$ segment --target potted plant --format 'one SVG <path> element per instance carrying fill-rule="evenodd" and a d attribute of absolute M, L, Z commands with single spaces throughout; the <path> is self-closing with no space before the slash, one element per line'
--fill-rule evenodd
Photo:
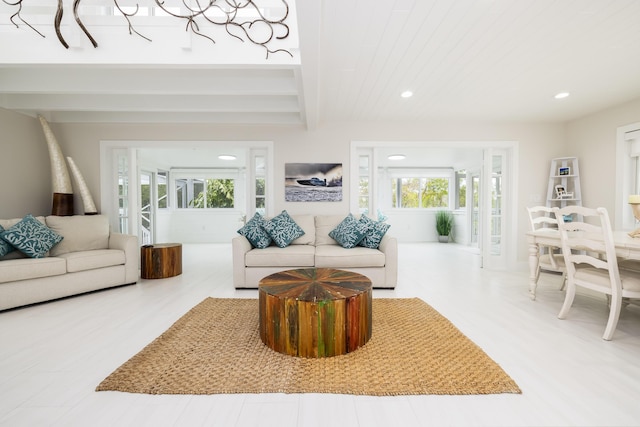
<path fill-rule="evenodd" d="M 439 238 L 438 237 L 439 242 L 448 242 L 452 230 L 453 224 L 453 215 L 450 211 L 444 210 L 440 210 L 436 212 L 436 228 Z"/>

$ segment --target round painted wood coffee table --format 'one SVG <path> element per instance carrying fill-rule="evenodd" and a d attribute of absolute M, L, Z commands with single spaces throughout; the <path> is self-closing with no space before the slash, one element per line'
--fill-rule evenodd
<path fill-rule="evenodd" d="M 278 352 L 289 355 L 307 357 L 324 357 L 340 355 L 353 351 L 365 344 L 370 339 L 372 332 L 372 283 L 367 277 L 357 273 L 329 268 L 308 268 L 283 271 L 273 274 L 262 279 L 259 284 L 259 319 L 260 337 L 267 346 Z"/>

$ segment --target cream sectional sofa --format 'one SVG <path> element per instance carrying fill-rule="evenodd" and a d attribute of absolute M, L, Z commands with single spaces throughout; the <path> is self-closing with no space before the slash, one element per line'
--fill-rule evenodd
<path fill-rule="evenodd" d="M 374 288 L 395 288 L 397 281 L 397 240 L 387 233 L 383 238 L 378 249 L 359 247 L 345 249 L 328 235 L 345 217 L 344 215 L 325 215 L 321 216 L 305 215 L 291 215 L 292 219 L 302 228 L 305 234 L 295 240 L 287 247 L 270 246 L 263 249 L 253 248 L 250 242 L 243 236 L 237 236 L 232 239 L 233 279 L 235 288 L 257 288 L 260 280 L 266 276 L 283 270 L 312 267 L 328 267 L 353 271 L 369 277 Z"/>
<path fill-rule="evenodd" d="M 135 283 L 138 278 L 138 245 L 136 236 L 110 232 L 107 217 L 101 215 L 79 216 L 59 216 L 35 217 L 42 223 L 63 237 L 62 241 L 50 249 L 47 255 L 41 258 L 28 258 L 17 250 L 0 258 L 0 310 L 3 310 L 121 285 Z M 6 230 L 22 219 L 0 220 L 0 225 Z"/>

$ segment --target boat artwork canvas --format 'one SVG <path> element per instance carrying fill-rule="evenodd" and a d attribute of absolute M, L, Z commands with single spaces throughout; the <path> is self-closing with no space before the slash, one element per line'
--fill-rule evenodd
<path fill-rule="evenodd" d="M 290 202 L 327 202 L 342 201 L 342 163 L 285 163 L 285 201 Z"/>

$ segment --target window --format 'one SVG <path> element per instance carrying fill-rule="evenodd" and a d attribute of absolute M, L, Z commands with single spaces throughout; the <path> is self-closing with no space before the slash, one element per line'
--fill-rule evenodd
<path fill-rule="evenodd" d="M 262 215 L 266 215 L 266 194 L 267 196 L 266 187 L 266 156 L 254 150 L 253 159 L 255 166 L 255 189 L 254 187 L 255 195 L 255 211 Z"/>
<path fill-rule="evenodd" d="M 456 208 L 466 208 L 466 170 L 461 170 L 456 172 L 455 179 L 456 177 Z"/>
<path fill-rule="evenodd" d="M 168 206 L 168 193 L 167 195 L 168 172 L 159 170 L 157 173 L 157 207 L 160 209 L 166 209 Z"/>
<path fill-rule="evenodd" d="M 256 196 L 255 205 L 256 211 L 260 212 L 263 216 L 265 213 L 266 205 L 265 200 L 266 202 L 266 181 L 264 177 L 257 177 L 256 180 Z"/>
<path fill-rule="evenodd" d="M 618 211 L 615 217 L 615 228 L 630 229 L 638 227 L 633 212 L 628 205 L 628 196 L 640 193 L 640 122 L 617 128 L 616 168 L 620 172 L 616 176 L 616 204 Z"/>
<path fill-rule="evenodd" d="M 358 193 L 358 207 L 360 212 L 364 212 L 369 209 L 370 201 L 370 188 L 369 183 L 370 179 L 369 166 L 369 155 L 360 155 L 359 158 L 359 170 Z"/>
<path fill-rule="evenodd" d="M 235 202 L 235 180 L 226 178 L 178 178 L 175 180 L 176 186 L 176 201 L 178 209 L 202 209 L 225 208 L 234 208 Z"/>
<path fill-rule="evenodd" d="M 414 177 L 410 178 L 392 178 L 392 206 L 396 208 L 445 208 L 449 207 L 449 178 L 443 177 L 435 177 L 423 178 Z"/>
<path fill-rule="evenodd" d="M 125 153 L 117 153 L 117 169 L 118 191 L 118 206 L 119 228 L 119 232 L 127 234 L 129 231 L 128 223 L 129 217 L 129 198 L 128 189 L 129 175 L 128 158 Z"/>

